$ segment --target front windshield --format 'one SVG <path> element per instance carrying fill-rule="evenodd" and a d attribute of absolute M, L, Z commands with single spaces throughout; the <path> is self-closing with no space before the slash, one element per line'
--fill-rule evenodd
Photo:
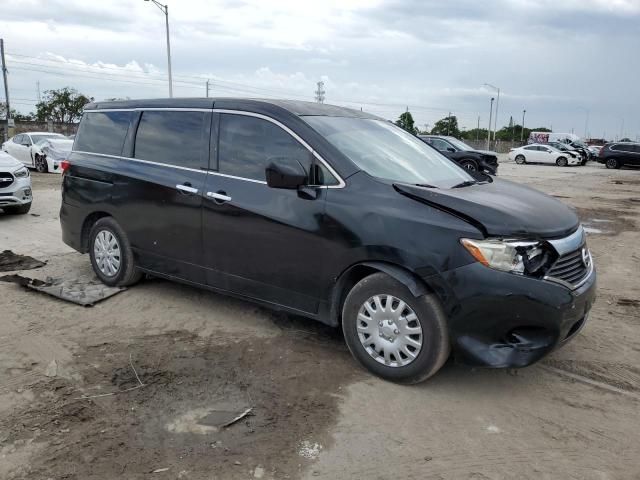
<path fill-rule="evenodd" d="M 470 151 L 474 150 L 474 148 L 459 140 L 453 137 L 447 137 L 447 140 L 452 144 L 461 150 L 466 151 Z"/>
<path fill-rule="evenodd" d="M 463 182 L 473 181 L 472 177 L 463 170 L 434 149 L 417 138 L 391 123 L 380 120 L 344 117 L 314 116 L 303 116 L 304 120 L 322 135 L 334 146 L 350 159 L 360 168 L 375 177 L 412 184 L 430 185 L 435 187 L 448 188 Z"/>

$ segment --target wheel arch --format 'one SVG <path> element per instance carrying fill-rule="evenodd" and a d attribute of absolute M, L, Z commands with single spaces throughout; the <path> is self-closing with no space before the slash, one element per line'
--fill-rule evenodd
<path fill-rule="evenodd" d="M 381 272 L 385 273 L 407 287 L 416 298 L 435 291 L 425 281 L 409 270 L 396 264 L 382 261 L 368 261 L 352 265 L 341 273 L 333 287 L 330 300 L 329 317 L 326 323 L 332 326 L 339 326 L 342 321 L 342 309 L 345 300 L 349 292 L 359 281 L 372 274 Z"/>
<path fill-rule="evenodd" d="M 81 253 L 87 253 L 89 250 L 89 237 L 91 229 L 93 226 L 99 219 L 107 217 L 113 217 L 110 213 L 103 211 L 96 211 L 86 216 L 83 222 L 81 229 Z"/>

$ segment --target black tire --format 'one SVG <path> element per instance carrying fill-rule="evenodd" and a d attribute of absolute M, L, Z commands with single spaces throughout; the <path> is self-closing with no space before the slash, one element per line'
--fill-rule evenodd
<path fill-rule="evenodd" d="M 515 162 L 520 165 L 525 164 L 526 162 L 526 160 L 524 156 L 522 155 L 517 155 L 515 158 Z"/>
<path fill-rule="evenodd" d="M 568 166 L 568 161 L 566 157 L 559 157 L 556 161 L 557 166 L 561 167 L 565 167 Z"/>
<path fill-rule="evenodd" d="M 93 269 L 97 277 L 105 284 L 111 286 L 129 286 L 135 284 L 141 279 L 143 274 L 136 268 L 133 253 L 127 235 L 115 220 L 111 217 L 104 217 L 96 221 L 90 230 L 89 243 L 89 252 Z M 95 247 L 96 237 L 102 232 L 107 232 L 115 238 L 119 247 L 119 266 L 115 274 L 111 275 L 105 274 L 98 265 L 96 257 Z"/>
<path fill-rule="evenodd" d="M 8 206 L 2 207 L 5 213 L 15 215 L 27 214 L 30 210 L 31 206 L 31 201 L 30 203 L 17 206 Z"/>
<path fill-rule="evenodd" d="M 35 167 L 38 172 L 41 173 L 48 173 L 48 166 L 46 160 L 46 158 L 42 156 L 36 154 L 34 164 L 35 162 Z"/>
<path fill-rule="evenodd" d="M 450 352 L 450 344 L 446 318 L 441 306 L 434 294 L 427 294 L 416 298 L 406 286 L 384 273 L 376 273 L 365 278 L 355 285 L 346 297 L 342 312 L 342 326 L 346 343 L 351 353 L 358 362 L 372 373 L 384 379 L 398 383 L 411 384 L 423 381 L 435 374 L 447 360 Z M 365 348 L 359 339 L 358 325 L 363 324 L 358 318 L 361 307 L 375 295 L 391 295 L 404 302 L 416 314 L 422 329 L 422 346 L 415 358 L 404 366 L 388 366 L 377 361 Z"/>
<path fill-rule="evenodd" d="M 608 158 L 605 163 L 606 168 L 609 169 L 619 169 L 621 166 L 620 162 L 615 158 Z"/>
<path fill-rule="evenodd" d="M 477 172 L 479 170 L 478 165 L 475 160 L 468 159 L 464 159 L 459 162 L 460 166 L 465 169 L 473 172 Z"/>

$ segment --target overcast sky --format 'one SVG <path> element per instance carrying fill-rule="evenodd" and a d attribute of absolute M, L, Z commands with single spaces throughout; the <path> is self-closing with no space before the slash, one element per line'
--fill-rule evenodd
<path fill-rule="evenodd" d="M 496 94 L 482 85 L 487 82 L 501 88 L 498 126 L 507 124 L 511 115 L 519 123 L 526 108 L 526 126 L 548 126 L 559 132 L 589 133 L 595 137 L 636 136 L 640 134 L 640 0 L 499 0 L 482 2 L 475 0 L 326 0 L 315 2 L 295 0 L 168 0 L 169 6 L 175 96 L 205 96 L 205 79 L 211 79 L 211 96 L 280 97 L 313 100 L 317 80 L 325 81 L 326 102 L 360 108 L 393 120 L 408 107 L 421 128 L 452 112 L 466 129 L 488 125 L 490 98 Z M 0 7 L 0 34 L 5 40 L 12 105 L 20 111 L 32 111 L 37 97 L 37 80 L 42 91 L 69 85 L 94 98 L 168 96 L 164 16 L 152 3 L 141 0 L 2 0 Z"/>

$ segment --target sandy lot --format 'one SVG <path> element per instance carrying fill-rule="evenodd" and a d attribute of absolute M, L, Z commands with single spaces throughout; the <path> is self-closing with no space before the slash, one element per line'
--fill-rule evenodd
<path fill-rule="evenodd" d="M 349 355 L 339 332 L 299 318 L 274 313 L 250 304 L 193 288 L 151 279 L 88 309 L 0 281 L 0 479 L 209 479 L 228 478 L 509 479 L 640 479 L 640 267 L 640 170 L 608 171 L 598 164 L 569 168 L 502 163 L 500 176 L 534 186 L 574 206 L 590 231 L 589 242 L 598 269 L 599 295 L 587 326 L 576 339 L 535 366 L 516 371 L 474 370 L 449 362 L 433 380 L 408 388 L 381 381 L 358 368 Z M 92 276 L 89 260 L 62 244 L 58 219 L 60 176 L 34 174 L 33 214 L 17 217 L 0 214 L 0 250 L 8 249 L 48 262 L 44 267 L 19 273 L 38 278 Z M 249 414 L 227 427 L 222 426 L 250 408 Z"/>

